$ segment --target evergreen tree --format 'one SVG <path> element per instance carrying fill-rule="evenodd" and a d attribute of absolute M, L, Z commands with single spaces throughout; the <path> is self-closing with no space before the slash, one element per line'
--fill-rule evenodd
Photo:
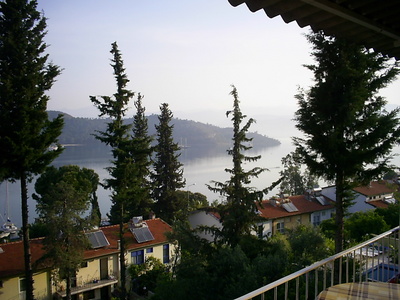
<path fill-rule="evenodd" d="M 44 242 L 48 258 L 58 270 L 60 279 L 66 279 L 66 299 L 71 299 L 71 279 L 75 276 L 80 264 L 83 260 L 83 254 L 88 245 L 87 237 L 84 232 L 92 225 L 91 221 L 91 217 L 82 217 L 88 209 L 93 197 L 93 170 L 70 165 L 57 168 L 51 167 L 39 177 L 35 185 L 35 189 L 38 194 L 33 195 L 34 199 L 38 202 L 37 209 L 40 219 L 44 221 L 45 226 L 47 230 Z"/>
<path fill-rule="evenodd" d="M 263 196 L 263 192 L 249 186 L 253 177 L 256 177 L 266 169 L 255 167 L 247 171 L 242 166 L 247 162 L 255 162 L 262 156 L 248 156 L 243 153 L 251 149 L 250 143 L 252 139 L 247 137 L 246 133 L 255 120 L 250 118 L 242 128 L 241 126 L 243 121 L 247 116 L 242 114 L 239 105 L 239 100 L 236 88 L 233 86 L 231 93 L 234 99 L 233 106 L 233 110 L 226 113 L 227 116 L 232 115 L 233 129 L 233 147 L 228 150 L 228 155 L 232 155 L 233 168 L 224 170 L 230 174 L 230 179 L 224 183 L 213 181 L 214 186 L 208 185 L 208 188 L 212 191 L 218 193 L 226 198 L 225 202 L 221 204 L 218 208 L 223 226 L 222 232 L 217 233 L 221 236 L 223 242 L 227 242 L 229 245 L 234 246 L 238 244 L 242 235 L 249 234 L 257 219 L 257 203 L 261 202 Z"/>
<path fill-rule="evenodd" d="M 90 220 L 93 225 L 100 226 L 101 218 L 101 213 L 98 201 L 97 193 L 96 193 L 99 183 L 99 176 L 95 171 L 91 169 L 84 168 L 81 170 L 82 176 L 84 176 L 90 183 L 91 188 L 90 197 L 91 210 L 90 215 Z"/>
<path fill-rule="evenodd" d="M 61 147 L 54 151 L 49 151 L 49 146 L 55 143 L 62 130 L 63 120 L 61 115 L 49 122 L 46 110 L 49 97 L 45 94 L 52 86 L 56 78 L 60 73 L 60 67 L 47 62 L 49 56 L 45 53 L 47 46 L 43 40 L 46 33 L 46 20 L 37 9 L 37 1 L 19 0 L 6 0 L 0 2 L 0 158 L 0 180 L 20 180 L 21 188 L 22 232 L 23 239 L 26 286 L 26 299 L 33 299 L 33 279 L 29 241 L 28 214 L 28 189 L 27 184 L 32 180 L 33 176 L 41 173 L 62 151 Z"/>
<path fill-rule="evenodd" d="M 317 185 L 317 181 L 315 177 L 310 173 L 308 169 L 303 171 L 301 169 L 302 165 L 299 161 L 298 155 L 294 152 L 293 152 L 281 159 L 284 170 L 279 172 L 281 177 L 280 182 L 280 191 L 282 194 L 297 195 L 301 195 L 305 193 L 307 189 L 311 189 Z"/>
<path fill-rule="evenodd" d="M 136 108 L 136 113 L 133 120 L 133 137 L 132 141 L 133 145 L 132 150 L 132 156 L 136 165 L 137 171 L 137 176 L 134 180 L 137 187 L 137 192 L 135 198 L 135 202 L 131 202 L 129 209 L 132 213 L 136 213 L 136 215 L 147 215 L 150 213 L 150 209 L 153 203 L 151 196 L 152 189 L 152 185 L 150 181 L 150 170 L 152 163 L 151 157 L 154 150 L 152 146 L 153 138 L 148 133 L 148 121 L 145 115 L 145 109 L 142 105 L 143 96 L 139 93 L 137 99 L 134 103 Z"/>
<path fill-rule="evenodd" d="M 155 201 L 154 209 L 156 214 L 169 223 L 173 222 L 176 216 L 176 212 L 181 209 L 179 198 L 176 193 L 178 189 L 184 187 L 185 183 L 183 176 L 183 164 L 179 162 L 178 158 L 180 156 L 178 144 L 173 142 L 173 124 L 170 123 L 173 117 L 173 115 L 167 103 L 163 103 L 160 107 L 159 124 L 155 125 L 157 134 L 157 143 L 155 147 L 155 154 L 154 171 L 152 175 L 153 183 L 154 186 L 153 197 Z"/>
<path fill-rule="evenodd" d="M 135 94 L 126 88 L 129 81 L 124 70 L 122 56 L 115 41 L 112 45 L 111 55 L 113 55 L 112 64 L 117 85 L 117 91 L 113 97 L 103 96 L 99 99 L 92 95 L 90 99 L 100 111 L 100 116 L 108 116 L 111 120 L 107 125 L 106 131 L 97 133 L 96 138 L 111 147 L 113 157 L 112 166 L 107 169 L 111 177 L 105 180 L 104 186 L 112 190 L 112 199 L 119 225 L 120 253 L 120 268 L 121 298 L 126 300 L 126 283 L 125 246 L 125 242 L 123 238 L 124 230 L 124 220 L 126 217 L 126 208 L 129 202 L 134 201 L 133 195 L 135 194 L 132 178 L 137 178 L 137 169 L 130 154 L 132 143 L 129 133 L 131 125 L 124 124 L 124 119 L 129 101 Z"/>
<path fill-rule="evenodd" d="M 308 39 L 313 48 L 312 54 L 317 64 L 305 66 L 314 73 L 315 84 L 308 92 L 300 91 L 296 96 L 299 106 L 295 116 L 296 126 L 306 137 L 293 139 L 302 160 L 309 168 L 312 173 L 334 182 L 336 187 L 336 222 L 335 251 L 340 252 L 343 248 L 343 219 L 346 208 L 351 198 L 351 190 L 353 186 L 366 183 L 382 174 L 387 167 L 393 145 L 398 142 L 400 133 L 397 115 L 399 110 L 387 112 L 384 107 L 386 103 L 384 99 L 377 95 L 378 91 L 392 81 L 399 72 L 398 64 L 390 65 L 388 58 L 378 53 L 372 52 L 345 40 L 326 37 L 321 32 L 308 35 Z"/>

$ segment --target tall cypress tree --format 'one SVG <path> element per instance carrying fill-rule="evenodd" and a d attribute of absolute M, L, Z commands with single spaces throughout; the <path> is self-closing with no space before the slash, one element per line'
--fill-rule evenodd
<path fill-rule="evenodd" d="M 155 147 L 155 153 L 154 172 L 152 176 L 154 186 L 153 197 L 155 200 L 154 209 L 157 215 L 166 221 L 172 223 L 176 217 L 176 213 L 181 209 L 178 196 L 176 192 L 178 189 L 184 187 L 185 183 L 183 176 L 183 164 L 179 162 L 178 158 L 180 156 L 178 144 L 173 141 L 173 124 L 171 124 L 173 115 L 167 103 L 163 103 L 160 107 L 159 124 L 155 125 L 157 134 L 157 143 Z"/>
<path fill-rule="evenodd" d="M 126 88 L 129 81 L 124 69 L 122 57 L 116 42 L 113 42 L 111 53 L 113 55 L 112 64 L 117 85 L 117 91 L 113 96 L 115 97 L 103 96 L 99 99 L 94 96 L 90 96 L 90 99 L 99 110 L 101 116 L 108 116 L 111 120 L 107 125 L 106 131 L 97 133 L 96 138 L 111 147 L 113 157 L 112 166 L 107 169 L 111 177 L 105 180 L 105 187 L 112 190 L 112 201 L 118 217 L 119 225 L 120 253 L 120 271 L 121 293 L 121 299 L 126 299 L 126 276 L 125 253 L 124 228 L 123 224 L 126 217 L 126 208 L 128 203 L 133 200 L 134 188 L 131 180 L 137 176 L 137 171 L 135 167 L 133 159 L 130 154 L 132 144 L 130 135 L 129 133 L 132 126 L 124 123 L 124 117 L 128 108 L 128 103 L 135 94 Z"/>
<path fill-rule="evenodd" d="M 228 155 L 232 156 L 233 167 L 224 169 L 230 175 L 230 179 L 225 182 L 220 182 L 212 181 L 213 186 L 208 184 L 208 188 L 212 191 L 218 193 L 226 198 L 225 202 L 221 204 L 218 208 L 223 226 L 222 230 L 219 234 L 224 242 L 228 243 L 231 247 L 238 244 L 243 234 L 249 234 L 257 219 L 257 204 L 262 200 L 263 192 L 256 189 L 250 186 L 252 178 L 256 177 L 264 171 L 265 168 L 255 167 L 247 171 L 243 169 L 243 164 L 247 162 L 254 162 L 260 159 L 261 155 L 255 156 L 248 156 L 243 153 L 252 148 L 251 144 L 252 138 L 248 138 L 246 134 L 255 120 L 251 118 L 242 127 L 242 122 L 247 116 L 243 114 L 240 109 L 237 89 L 233 86 L 233 88 L 230 94 L 234 97 L 233 110 L 226 112 L 227 117 L 232 116 L 233 130 L 233 144 L 232 148 L 228 150 Z"/>
<path fill-rule="evenodd" d="M 129 210 L 133 213 L 140 215 L 148 214 L 153 203 L 151 195 L 152 189 L 152 185 L 150 181 L 150 170 L 152 163 L 151 157 L 153 153 L 154 149 L 152 145 L 153 138 L 148 133 L 148 121 L 145 115 L 145 108 L 142 104 L 143 96 L 139 93 L 136 101 L 134 102 L 136 110 L 133 121 L 132 157 L 134 159 L 137 170 L 137 176 L 135 180 L 135 183 L 137 187 L 136 197 L 135 201 L 131 203 Z"/>
<path fill-rule="evenodd" d="M 313 48 L 312 54 L 317 64 L 305 66 L 314 73 L 315 84 L 308 92 L 300 91 L 296 97 L 300 106 L 295 115 L 296 126 L 306 137 L 293 139 L 303 161 L 313 173 L 335 183 L 336 187 L 336 222 L 335 251 L 340 252 L 343 248 L 344 235 L 343 226 L 343 218 L 352 196 L 351 191 L 354 185 L 365 184 L 383 174 L 388 165 L 391 149 L 399 140 L 400 132 L 398 115 L 399 109 L 389 112 L 385 110 L 386 101 L 381 97 L 377 95 L 378 91 L 392 81 L 399 72 L 398 63 L 390 66 L 388 58 L 378 53 L 367 50 L 346 40 L 327 37 L 320 32 L 308 35 L 308 39 Z"/>
<path fill-rule="evenodd" d="M 49 147 L 56 142 L 63 126 L 63 120 L 61 115 L 49 122 L 46 110 L 49 97 L 45 94 L 52 86 L 56 78 L 60 73 L 60 68 L 54 64 L 48 63 L 48 56 L 45 52 L 47 47 L 43 40 L 46 33 L 46 20 L 37 10 L 37 1 L 17 0 L 0 1 L 0 158 L 0 179 L 20 180 L 21 188 L 22 232 L 23 237 L 26 286 L 26 299 L 34 299 L 33 288 L 33 279 L 29 241 L 28 220 L 28 191 L 27 184 L 31 181 L 33 176 L 41 173 L 62 151 L 61 147 L 54 151 L 49 151 Z"/>
<path fill-rule="evenodd" d="M 124 218 L 123 216 L 124 222 L 128 221 L 133 216 L 149 215 L 152 204 L 152 200 L 151 196 L 152 186 L 150 182 L 150 178 L 151 156 L 153 152 L 152 141 L 152 137 L 148 135 L 148 126 L 147 119 L 145 115 L 145 109 L 142 105 L 143 96 L 139 93 L 137 99 L 134 103 L 136 109 L 136 113 L 133 119 L 132 134 L 126 142 L 126 151 L 128 156 L 135 168 L 135 176 L 130 179 L 131 190 L 132 192 L 126 204 Z M 113 204 L 109 213 L 111 223 L 115 223 L 119 221 L 118 204 Z"/>

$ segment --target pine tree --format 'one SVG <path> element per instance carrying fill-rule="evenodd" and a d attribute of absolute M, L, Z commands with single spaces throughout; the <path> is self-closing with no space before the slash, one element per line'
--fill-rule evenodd
<path fill-rule="evenodd" d="M 26 299 L 34 299 L 33 288 L 33 279 L 29 241 L 28 206 L 28 189 L 27 184 L 32 180 L 33 176 L 41 173 L 62 151 L 61 147 L 54 151 L 49 151 L 49 147 L 56 142 L 63 126 L 63 120 L 61 115 L 49 122 L 46 110 L 49 97 L 45 94 L 52 86 L 56 78 L 60 73 L 60 67 L 48 62 L 48 54 L 45 54 L 47 47 L 43 40 L 46 33 L 46 20 L 37 10 L 37 1 L 17 0 L 0 1 L 0 158 L 0 180 L 20 180 L 21 190 L 22 229 L 24 251 L 25 275 L 27 284 Z"/>
<path fill-rule="evenodd" d="M 282 194 L 296 195 L 300 195 L 304 194 L 307 190 L 311 189 L 317 185 L 317 179 L 310 173 L 308 169 L 302 170 L 302 165 L 299 160 L 298 156 L 294 151 L 283 158 L 282 157 L 283 170 L 279 172 L 281 177 L 279 189 Z"/>
<path fill-rule="evenodd" d="M 300 106 L 295 115 L 296 127 L 305 134 L 305 138 L 294 138 L 294 142 L 302 158 L 312 173 L 336 184 L 336 224 L 335 251 L 340 252 L 343 248 L 344 235 L 343 230 L 343 218 L 351 197 L 351 191 L 354 185 L 365 184 L 383 174 L 388 165 L 391 149 L 399 140 L 400 135 L 398 114 L 399 110 L 388 112 L 385 109 L 386 100 L 377 95 L 378 91 L 392 81 L 399 72 L 398 64 L 390 65 L 388 58 L 376 52 L 372 52 L 345 40 L 326 37 L 321 33 L 308 34 L 308 39 L 313 48 L 312 54 L 317 64 L 305 66 L 314 73 L 315 84 L 308 92 L 300 91 L 296 97 Z"/>
<path fill-rule="evenodd" d="M 161 218 L 170 223 L 173 222 L 176 217 L 176 213 L 181 209 L 179 198 L 176 193 L 177 189 L 184 187 L 185 183 L 183 176 L 183 164 L 179 162 L 178 158 L 180 156 L 178 144 L 173 142 L 173 126 L 171 122 L 173 115 L 167 103 L 163 103 L 160 107 L 161 114 L 158 116 L 159 124 L 155 125 L 157 134 L 157 143 L 155 147 L 155 153 L 154 172 L 152 176 L 154 186 L 153 197 L 156 202 L 154 206 L 155 212 Z"/>
<path fill-rule="evenodd" d="M 75 277 L 80 264 L 83 260 L 83 255 L 88 245 L 88 241 L 84 231 L 91 227 L 93 224 L 90 216 L 83 217 L 92 203 L 93 189 L 93 174 L 97 175 L 93 170 L 82 168 L 82 169 L 77 166 L 70 165 L 58 168 L 52 167 L 48 168 L 38 179 L 35 184 L 35 189 L 37 193 L 32 196 L 37 202 L 37 210 L 47 229 L 46 236 L 44 240 L 46 255 L 58 270 L 60 279 L 65 277 L 66 281 L 66 299 L 71 299 L 71 279 Z"/>
<path fill-rule="evenodd" d="M 234 97 L 233 110 L 226 112 L 227 117 L 232 114 L 233 130 L 233 147 L 228 150 L 228 155 L 232 156 L 233 168 L 226 168 L 225 171 L 230 174 L 230 179 L 224 183 L 220 182 L 212 181 L 213 186 L 208 184 L 208 188 L 212 191 L 218 193 L 226 198 L 225 202 L 218 206 L 218 210 L 221 216 L 221 220 L 223 224 L 223 229 L 219 233 L 222 242 L 225 242 L 234 247 L 238 244 L 242 235 L 249 234 L 257 219 L 257 204 L 262 200 L 263 192 L 249 186 L 252 178 L 256 177 L 266 169 L 255 167 L 247 171 L 244 170 L 243 164 L 247 162 L 254 162 L 261 158 L 261 156 L 245 156 L 244 151 L 250 150 L 252 138 L 248 138 L 246 134 L 255 120 L 251 118 L 241 127 L 243 121 L 247 116 L 242 114 L 239 105 L 239 100 L 236 88 L 233 86 L 230 94 Z"/>
<path fill-rule="evenodd" d="M 119 224 L 120 254 L 120 271 L 121 293 L 121 299 L 126 299 L 126 283 L 125 246 L 125 242 L 123 238 L 124 232 L 124 221 L 127 215 L 126 210 L 128 203 L 134 199 L 135 187 L 132 183 L 132 178 L 137 178 L 137 169 L 131 156 L 131 150 L 132 142 L 129 133 L 132 125 L 124 124 L 124 117 L 126 113 L 128 104 L 134 93 L 125 88 L 129 81 L 124 69 L 122 57 L 116 42 L 113 42 L 111 53 L 113 55 L 112 64 L 117 85 L 117 91 L 113 97 L 105 96 L 101 96 L 101 100 L 92 95 L 90 99 L 100 111 L 100 116 L 108 116 L 111 120 L 107 125 L 106 132 L 99 132 L 96 136 L 97 139 L 110 146 L 112 150 L 113 159 L 111 167 L 107 168 L 111 178 L 105 180 L 105 187 L 112 190 L 112 200 L 116 213 Z"/>

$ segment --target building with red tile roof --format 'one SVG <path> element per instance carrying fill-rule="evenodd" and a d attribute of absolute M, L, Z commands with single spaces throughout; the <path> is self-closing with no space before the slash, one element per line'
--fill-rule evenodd
<path fill-rule="evenodd" d="M 307 225 L 319 225 L 322 221 L 330 218 L 334 212 L 334 203 L 321 195 L 317 194 L 311 194 L 305 195 L 290 196 L 282 198 L 273 198 L 268 200 L 264 200 L 259 207 L 260 216 L 266 220 L 258 225 L 258 236 L 271 236 L 278 232 L 282 233 L 287 229 L 294 228 L 300 224 Z"/>
<path fill-rule="evenodd" d="M 386 208 L 392 203 L 397 203 L 393 196 L 394 190 L 395 192 L 397 188 L 385 181 L 372 181 L 369 185 L 353 188 L 354 194 L 354 198 L 351 205 L 347 209 L 350 214 L 357 212 L 363 212 L 374 209 L 377 207 Z M 322 189 L 322 194 L 326 197 L 334 201 L 336 197 L 336 186 L 329 186 Z"/>
<path fill-rule="evenodd" d="M 395 190 L 395 189 L 391 187 L 384 181 L 372 181 L 369 185 L 357 187 L 353 189 L 356 192 L 367 197 L 365 201 L 384 200 L 386 196 L 387 197 L 392 197 Z"/>
<path fill-rule="evenodd" d="M 307 195 L 291 196 L 280 198 L 275 198 L 263 201 L 258 207 L 258 212 L 262 220 L 257 225 L 258 232 L 253 231 L 253 234 L 263 238 L 268 237 L 278 232 L 284 232 L 285 229 L 292 228 L 300 224 L 309 225 L 319 225 L 322 221 L 330 218 L 334 212 L 334 203 L 315 191 Z M 208 208 L 193 211 L 189 216 L 189 222 L 193 230 L 200 226 L 212 226 L 221 229 L 223 225 L 220 221 L 220 216 Z M 213 234 L 200 232 L 197 235 L 210 241 L 214 240 Z"/>
<path fill-rule="evenodd" d="M 119 228 L 118 224 L 101 228 L 87 233 L 89 240 L 92 244 L 92 248 L 85 251 L 84 256 L 84 262 L 78 271 L 72 292 L 77 297 L 103 299 L 110 299 L 113 288 L 118 283 L 119 269 L 119 240 L 118 236 Z M 126 264 L 142 264 L 148 256 L 153 256 L 168 264 L 175 253 L 174 245 L 169 242 L 167 234 L 172 232 L 171 226 L 162 220 L 157 218 L 144 221 L 140 219 L 137 223 L 130 222 L 126 227 L 124 238 L 126 242 Z M 0 299 L 20 299 L 24 293 L 24 271 L 23 246 L 22 241 L 13 242 L 0 244 Z M 45 253 L 43 245 L 43 238 L 30 240 L 32 259 L 32 264 L 34 272 L 34 285 L 36 299 L 51 299 L 55 296 L 61 297 L 65 296 L 65 283 L 61 281 L 55 281 L 54 271 L 46 261 L 42 259 Z"/>
<path fill-rule="evenodd" d="M 195 229 L 200 226 L 204 226 L 215 227 L 222 230 L 222 224 L 220 220 L 220 216 L 218 212 L 211 208 L 203 208 L 190 212 L 188 218 L 189 223 L 192 229 Z M 208 232 L 197 232 L 197 235 L 201 238 L 205 239 L 211 242 L 214 241 L 214 237 L 212 233 Z"/>

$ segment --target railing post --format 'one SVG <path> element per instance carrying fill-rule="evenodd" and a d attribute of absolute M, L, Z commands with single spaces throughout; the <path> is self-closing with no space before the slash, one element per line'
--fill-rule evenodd
<path fill-rule="evenodd" d="M 309 282 L 308 277 L 309 273 L 304 274 L 306 275 L 306 284 L 305 295 L 305 299 L 308 299 L 308 292 Z"/>
<path fill-rule="evenodd" d="M 362 273 L 369 274 L 364 272 L 370 270 L 379 273 L 377 279 L 384 275 L 382 267 L 378 270 L 374 269 L 376 261 L 378 261 L 378 266 L 381 259 L 384 264 L 386 260 L 389 265 L 397 265 L 396 259 L 400 260 L 400 250 L 396 254 L 394 251 L 400 248 L 400 238 L 395 237 L 399 232 L 400 227 L 396 227 L 369 240 L 322 260 L 302 269 L 259 288 L 258 289 L 240 297 L 236 300 L 243 300 L 252 299 L 260 295 L 263 299 L 266 292 L 274 290 L 274 299 L 277 300 L 278 288 L 285 288 L 285 298 L 288 298 L 288 286 L 290 281 L 296 280 L 296 300 L 299 298 L 300 283 L 303 287 L 301 280 L 305 277 L 305 299 L 309 298 L 309 292 L 310 284 L 309 276 L 310 272 L 315 271 L 315 293 L 318 294 L 319 286 L 319 278 L 318 269 L 324 268 L 323 278 L 323 288 L 325 289 L 336 284 L 340 284 L 343 280 L 350 281 L 349 266 L 349 259 L 353 259 L 353 282 L 361 281 L 365 277 Z M 388 252 L 375 258 L 376 250 L 372 250 L 372 258 L 370 261 L 371 251 L 363 253 L 363 248 L 368 250 L 370 243 L 378 243 L 385 246 L 385 250 L 389 246 L 393 248 Z M 330 285 L 329 286 L 327 278 L 328 266 L 331 271 Z M 388 255 L 392 255 L 394 261 L 388 261 Z M 346 267 L 346 276 L 343 275 L 343 267 Z M 346 259 L 346 264 L 344 265 L 343 259 Z M 357 271 L 359 276 L 357 277 Z"/>
<path fill-rule="evenodd" d="M 353 279 L 353 283 L 355 283 L 356 279 L 356 262 L 355 255 L 355 251 L 353 251 L 353 273 L 352 275 Z"/>
<path fill-rule="evenodd" d="M 288 298 L 288 280 L 285 284 L 285 300 L 289 299 Z"/>

